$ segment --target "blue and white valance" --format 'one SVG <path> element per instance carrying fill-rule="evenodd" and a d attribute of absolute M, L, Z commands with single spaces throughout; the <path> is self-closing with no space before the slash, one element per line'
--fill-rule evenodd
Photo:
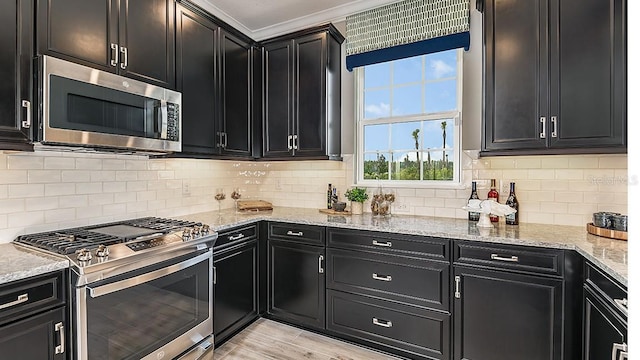
<path fill-rule="evenodd" d="M 347 68 L 350 72 L 355 67 L 462 47 L 468 50 L 470 41 L 469 30 L 469 0 L 405 0 L 349 16 L 346 20 L 346 40 Z"/>

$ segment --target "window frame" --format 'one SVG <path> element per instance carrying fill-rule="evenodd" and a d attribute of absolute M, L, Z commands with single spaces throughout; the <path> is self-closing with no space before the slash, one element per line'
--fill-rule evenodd
<path fill-rule="evenodd" d="M 354 68 L 355 90 L 355 124 L 356 128 L 355 135 L 356 139 L 355 144 L 356 161 L 353 166 L 355 185 L 370 187 L 383 186 L 387 187 L 434 188 L 459 188 L 463 186 L 461 157 L 462 149 L 463 90 L 463 49 L 457 49 L 457 80 L 456 89 L 458 101 L 458 109 L 450 111 L 402 116 L 392 116 L 364 120 L 364 67 Z M 364 179 L 364 125 L 373 125 L 403 123 L 415 121 L 419 122 L 431 120 L 446 120 L 453 119 L 453 142 L 454 173 L 452 180 L 388 180 Z M 391 151 L 405 150 L 403 149 L 391 149 L 391 144 L 388 145 Z M 423 173 L 422 161 L 420 167 L 420 173 Z M 426 79 L 425 83 L 433 82 Z M 390 101 L 394 99 L 392 93 Z M 429 151 L 442 151 L 442 149 Z M 421 136 L 421 142 L 425 137 Z M 422 153 L 426 149 L 420 149 Z"/>

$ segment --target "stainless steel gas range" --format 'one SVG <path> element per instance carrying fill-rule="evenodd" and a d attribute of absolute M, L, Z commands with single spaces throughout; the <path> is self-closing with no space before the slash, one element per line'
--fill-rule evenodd
<path fill-rule="evenodd" d="M 177 220 L 149 217 L 126 221 L 19 236 L 14 243 L 65 256 L 71 263 L 71 314 L 74 332 L 71 345 L 74 349 L 74 359 L 196 359 L 213 347 L 212 248 L 218 236 L 205 224 Z"/>

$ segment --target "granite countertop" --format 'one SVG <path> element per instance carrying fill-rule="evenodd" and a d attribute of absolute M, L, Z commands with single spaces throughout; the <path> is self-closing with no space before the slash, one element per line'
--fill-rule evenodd
<path fill-rule="evenodd" d="M 628 270 L 627 242 L 589 235 L 584 227 L 535 224 L 521 224 L 517 226 L 507 226 L 502 223 L 492 229 L 480 229 L 465 219 L 396 215 L 388 217 L 374 217 L 369 214 L 340 216 L 321 214 L 317 209 L 287 208 L 277 208 L 270 212 L 236 214 L 234 210 L 228 210 L 200 213 L 179 217 L 208 224 L 218 231 L 263 220 L 286 222 L 354 229 L 439 237 L 497 243 L 575 250 L 618 281 L 627 286 Z"/>
<path fill-rule="evenodd" d="M 66 268 L 70 265 L 65 259 L 35 251 L 9 243 L 5 244 L 0 244 L 0 285 L 10 282 Z"/>

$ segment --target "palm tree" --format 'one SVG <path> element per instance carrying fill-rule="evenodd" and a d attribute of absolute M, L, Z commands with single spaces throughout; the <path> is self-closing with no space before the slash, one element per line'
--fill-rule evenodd
<path fill-rule="evenodd" d="M 417 159 L 418 160 L 416 160 L 418 164 L 420 163 L 419 148 L 419 135 L 420 129 L 415 129 L 412 133 L 412 137 L 414 138 L 416 151 Z"/>
<path fill-rule="evenodd" d="M 446 121 L 442 121 L 441 124 L 441 128 L 443 132 L 442 134 L 443 138 L 443 157 L 442 155 L 443 169 L 445 165 L 445 156 L 446 138 L 446 129 L 447 123 Z"/>

